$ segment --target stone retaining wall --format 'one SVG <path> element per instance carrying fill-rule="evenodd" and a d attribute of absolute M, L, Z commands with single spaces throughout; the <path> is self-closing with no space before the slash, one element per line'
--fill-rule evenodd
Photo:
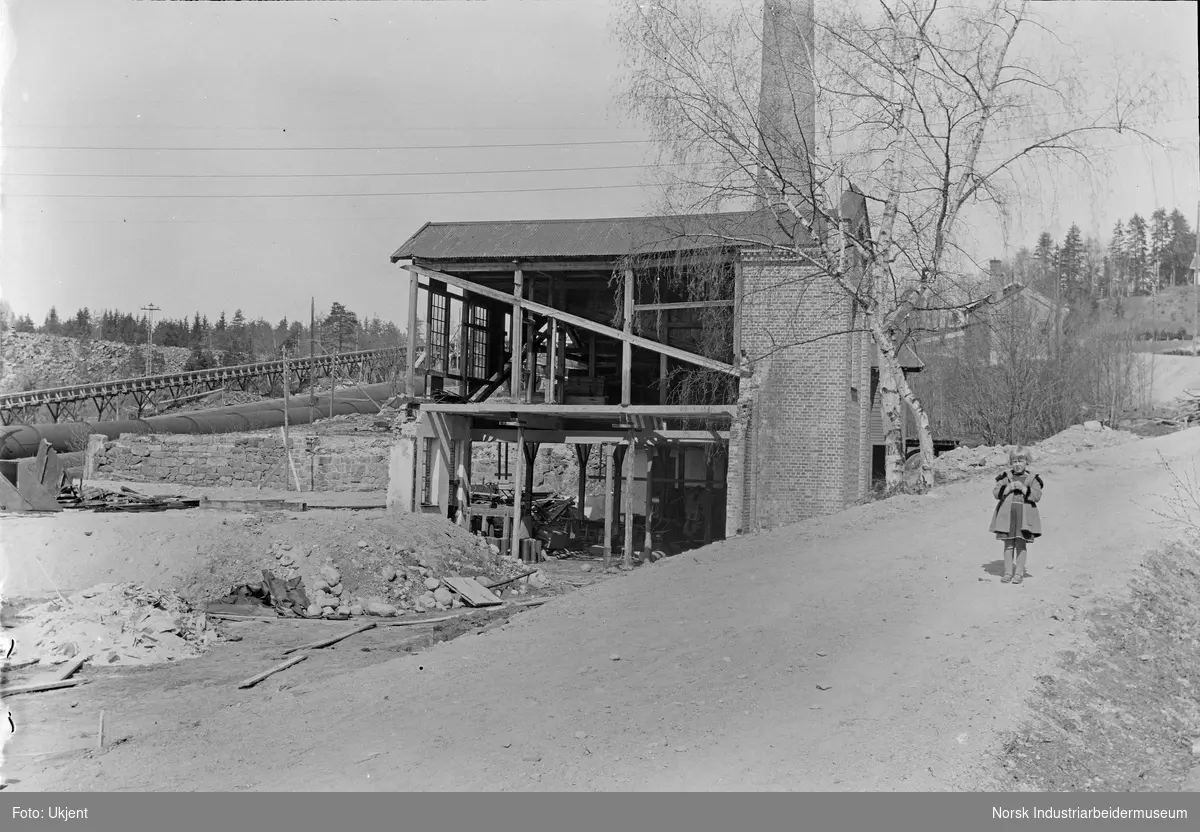
<path fill-rule="evenodd" d="M 281 436 L 257 434 L 220 434 L 216 435 L 125 435 L 114 441 L 96 442 L 91 448 L 90 470 L 101 480 L 118 474 L 143 482 L 163 482 L 212 487 L 259 487 L 271 489 L 290 489 L 294 484 Z M 308 447 L 304 437 L 293 436 L 291 440 L 292 458 L 303 491 L 387 491 L 390 445 L 386 442 L 354 446 L 340 445 Z"/>

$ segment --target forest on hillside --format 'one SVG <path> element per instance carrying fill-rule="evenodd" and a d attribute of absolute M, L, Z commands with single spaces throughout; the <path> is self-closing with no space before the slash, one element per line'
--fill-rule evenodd
<path fill-rule="evenodd" d="M 193 352 L 185 369 L 203 369 L 215 366 L 230 366 L 291 356 L 358 351 L 406 345 L 406 336 L 395 324 L 376 315 L 360 317 L 340 303 L 334 301 L 328 311 L 316 317 L 315 336 L 313 327 L 304 321 L 289 321 L 286 317 L 274 324 L 260 317 L 249 321 L 239 308 L 229 318 L 223 310 L 214 322 L 198 311 L 190 318 L 162 318 L 153 321 L 153 342 L 156 346 L 188 348 Z M 116 309 L 94 310 L 84 307 L 69 317 L 61 317 L 53 306 L 40 326 L 28 315 L 16 316 L 6 309 L 0 317 L 0 329 L 109 341 L 133 345 L 147 343 L 148 319 L 144 313 L 138 315 Z"/>

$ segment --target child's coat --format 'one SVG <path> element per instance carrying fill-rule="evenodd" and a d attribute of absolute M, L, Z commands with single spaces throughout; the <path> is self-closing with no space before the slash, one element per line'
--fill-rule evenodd
<path fill-rule="evenodd" d="M 1041 536 L 1040 516 L 1037 505 L 1042 495 L 1043 483 L 1040 477 L 1027 470 L 1021 477 L 1014 477 L 1011 471 L 1005 471 L 997 476 L 993 494 L 998 501 L 992 520 L 991 531 L 1003 538 L 1009 537 L 1011 526 L 1011 514 L 1014 495 L 1006 492 L 1007 486 L 1019 480 L 1029 488 L 1021 505 L 1020 530 L 1024 539 L 1030 540 Z"/>

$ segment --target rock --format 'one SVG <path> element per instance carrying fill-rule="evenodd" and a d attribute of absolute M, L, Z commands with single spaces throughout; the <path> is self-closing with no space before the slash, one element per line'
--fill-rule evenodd
<path fill-rule="evenodd" d="M 586 731 L 577 731 L 574 735 L 576 739 L 586 739 L 588 735 Z"/>
<path fill-rule="evenodd" d="M 88 530 L 90 531 L 84 531 L 85 536 L 91 536 L 93 535 L 93 531 Z"/>
<path fill-rule="evenodd" d="M 491 555 L 495 556 L 499 555 L 500 551 L 499 547 L 494 544 L 489 544 L 488 549 Z"/>
<path fill-rule="evenodd" d="M 441 586 L 441 581 L 435 578 L 429 577 L 424 580 L 424 585 L 428 590 L 433 591 L 437 589 Z"/>
<path fill-rule="evenodd" d="M 1096 420 L 1090 420 L 1083 423 L 1083 428 L 1088 431 L 1101 431 L 1103 427 L 1101 422 Z"/>
<path fill-rule="evenodd" d="M 348 615 L 352 614 L 350 606 L 346 605 L 342 605 L 337 608 L 337 613 L 340 615 Z"/>
<path fill-rule="evenodd" d="M 65 642 L 59 646 L 55 652 L 68 659 L 73 658 L 78 654 L 78 646 L 73 642 Z"/>
<path fill-rule="evenodd" d="M 383 580 L 389 583 L 395 581 L 397 577 L 397 573 L 394 568 L 388 567 L 383 570 L 382 575 Z"/>
<path fill-rule="evenodd" d="M 449 589 L 440 586 L 434 591 L 433 596 L 436 602 L 441 605 L 448 605 L 453 604 L 454 596 Z"/>
<path fill-rule="evenodd" d="M 320 573 L 321 577 L 331 586 L 339 584 L 341 580 L 340 572 L 331 564 L 327 564 L 321 568 Z"/>
<path fill-rule="evenodd" d="M 314 593 L 327 592 L 330 588 L 330 584 L 323 579 L 315 579 L 312 584 L 311 587 Z"/>
<path fill-rule="evenodd" d="M 464 605 L 461 599 L 455 596 L 451 604 L 451 608 L 456 609 L 462 608 Z"/>
<path fill-rule="evenodd" d="M 360 549 L 365 549 L 368 545 L 365 540 L 359 540 L 357 543 L 357 547 Z"/>
<path fill-rule="evenodd" d="M 290 542 L 285 542 L 281 544 L 281 548 L 285 551 L 291 551 L 293 547 Z"/>
<path fill-rule="evenodd" d="M 363 606 L 360 603 L 350 604 L 349 613 L 353 616 L 359 616 L 363 615 L 365 611 Z"/>
<path fill-rule="evenodd" d="M 618 653 L 614 653 L 609 656 L 611 661 L 619 661 L 620 657 Z"/>
<path fill-rule="evenodd" d="M 528 578 L 529 585 L 537 589 L 544 589 L 549 585 L 549 581 L 548 577 L 544 571 L 540 569 Z"/>
<path fill-rule="evenodd" d="M 521 757 L 522 761 L 527 762 L 539 762 L 541 759 L 541 755 L 535 751 L 525 751 Z"/>
<path fill-rule="evenodd" d="M 1192 744 L 1192 748 L 1191 748 L 1193 756 L 1200 756 L 1200 739 L 1195 739 Z"/>
<path fill-rule="evenodd" d="M 587 573 L 592 571 L 592 565 L 585 563 L 580 566 L 580 571 Z"/>
<path fill-rule="evenodd" d="M 320 606 L 315 603 L 311 603 L 307 608 L 306 612 L 309 617 L 315 617 L 320 616 L 322 610 Z"/>
<path fill-rule="evenodd" d="M 397 615 L 399 611 L 395 606 L 387 603 L 380 599 L 373 598 L 365 601 L 363 605 L 363 611 L 368 615 L 384 617 L 389 617 Z"/>
<path fill-rule="evenodd" d="M 336 614 L 336 607 L 330 606 L 323 606 L 321 610 L 321 615 L 324 617 L 330 617 Z"/>
<path fill-rule="evenodd" d="M 418 599 L 419 604 L 427 609 L 431 609 L 437 606 L 437 602 L 432 592 L 427 592 Z"/>
<path fill-rule="evenodd" d="M 340 597 L 343 593 L 344 589 L 341 583 L 335 585 L 330 587 L 329 592 L 332 595 Z"/>
<path fill-rule="evenodd" d="M 999 451 L 989 455 L 987 458 L 986 463 L 989 467 L 998 467 L 1007 465 L 1009 461 L 1008 454 L 1005 452 L 999 452 Z"/>
<path fill-rule="evenodd" d="M 285 553 L 281 550 L 276 550 L 272 552 L 274 558 L 278 560 L 282 559 Z"/>

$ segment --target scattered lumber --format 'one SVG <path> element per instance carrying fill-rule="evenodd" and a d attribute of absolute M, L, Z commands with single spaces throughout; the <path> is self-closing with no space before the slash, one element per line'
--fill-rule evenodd
<path fill-rule="evenodd" d="M 540 570 L 534 569 L 508 579 L 490 584 L 488 589 L 493 590 L 498 587 L 501 587 L 531 576 Z"/>
<path fill-rule="evenodd" d="M 284 651 L 284 656 L 301 651 L 306 650 L 320 649 L 338 643 L 355 635 L 375 628 L 378 622 L 372 622 L 359 627 L 349 632 L 308 644 L 288 649 Z"/>
<path fill-rule="evenodd" d="M 58 681 L 63 681 L 68 679 L 74 675 L 90 657 L 89 655 L 83 655 L 75 658 L 66 665 L 54 675 L 54 679 Z"/>
<path fill-rule="evenodd" d="M 40 658 L 31 658 L 22 660 L 7 662 L 0 664 L 0 672 L 8 672 L 36 665 L 40 662 Z"/>
<path fill-rule="evenodd" d="M 238 689 L 246 689 L 252 687 L 267 678 L 273 675 L 289 668 L 303 661 L 308 658 L 307 654 L 302 653 L 291 658 L 269 669 L 249 678 L 238 684 Z"/>
<path fill-rule="evenodd" d="M 59 680 L 36 682 L 13 686 L 5 686 L 0 692 L 4 697 L 28 693 L 40 692 L 72 687 L 86 683 L 86 680 L 72 679 Z"/>

